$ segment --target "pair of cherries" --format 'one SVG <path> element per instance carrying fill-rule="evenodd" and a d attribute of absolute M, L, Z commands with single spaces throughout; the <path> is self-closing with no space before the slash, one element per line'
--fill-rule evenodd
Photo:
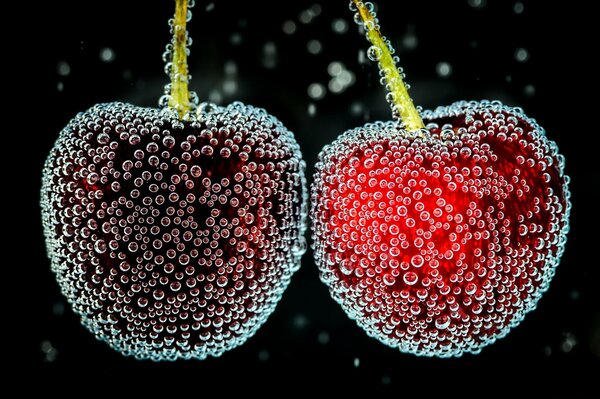
<path fill-rule="evenodd" d="M 245 342 L 269 317 L 297 269 L 307 246 L 304 236 L 310 212 L 314 255 L 322 279 L 337 302 L 369 334 L 388 345 L 416 355 L 447 357 L 476 352 L 509 332 L 532 309 L 548 286 L 565 247 L 570 205 L 564 161 L 554 142 L 547 139 L 543 129 L 519 109 L 492 102 L 462 102 L 419 114 L 409 98 L 388 43 L 382 38 L 371 4 L 353 1 L 353 6 L 372 45 L 368 55 L 378 61 L 396 120 L 370 124 L 345 132 L 320 152 L 309 198 L 302 154 L 293 134 L 264 110 L 237 103 L 224 107 L 205 103 L 195 106 L 187 89 L 186 36 L 187 0 L 177 0 L 172 42 L 167 55 L 172 82 L 159 110 L 120 103 L 100 104 L 76 116 L 60 135 L 44 166 L 41 207 L 48 255 L 62 291 L 89 331 L 118 351 L 140 359 L 167 360 L 214 357 Z"/>

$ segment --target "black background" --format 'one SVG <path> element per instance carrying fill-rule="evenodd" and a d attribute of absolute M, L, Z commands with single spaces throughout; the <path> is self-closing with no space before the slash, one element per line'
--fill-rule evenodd
<path fill-rule="evenodd" d="M 45 256 L 38 203 L 42 164 L 61 128 L 77 113 L 97 103 L 119 100 L 155 107 L 166 79 L 161 56 L 169 37 L 166 21 L 173 13 L 174 1 L 108 0 L 100 2 L 46 2 L 24 11 L 36 37 L 31 41 L 17 35 L 23 61 L 33 72 L 26 75 L 25 96 L 16 107 L 25 113 L 10 134 L 23 133 L 19 145 L 29 150 L 23 173 L 17 180 L 26 196 L 13 204 L 24 216 L 11 231 L 17 256 L 7 266 L 15 275 L 9 287 L 8 311 L 17 313 L 16 323 L 10 322 L 8 352 L 15 357 L 18 373 L 33 382 L 47 380 L 43 390 L 69 392 L 76 382 L 109 392 L 121 386 L 201 393 L 226 389 L 265 393 L 283 385 L 282 395 L 300 390 L 388 390 L 399 396 L 410 391 L 428 397 L 467 396 L 520 391 L 560 393 L 568 398 L 599 394 L 591 378 L 600 374 L 600 319 L 598 289 L 597 233 L 587 231 L 597 218 L 593 205 L 598 203 L 598 167 L 593 165 L 594 146 L 586 144 L 593 132 L 580 131 L 594 116 L 583 111 L 577 87 L 587 84 L 584 71 L 587 37 L 580 28 L 585 12 L 578 3 L 522 1 L 521 13 L 512 1 L 378 1 L 378 12 L 383 31 L 397 48 L 416 103 L 428 108 L 463 99 L 496 99 L 522 108 L 542 125 L 567 158 L 567 172 L 572 178 L 572 225 L 566 252 L 550 288 L 534 311 L 507 337 L 484 349 L 480 355 L 451 359 L 429 359 L 403 354 L 367 337 L 330 298 L 326 287 L 320 282 L 310 249 L 272 318 L 246 344 L 215 359 L 169 363 L 142 362 L 120 356 L 85 330 L 62 298 Z M 358 52 L 369 46 L 359 33 L 345 1 L 303 1 L 265 2 L 197 1 L 189 29 L 194 42 L 191 49 L 191 86 L 203 101 L 210 97 L 224 103 L 238 100 L 267 109 L 295 133 L 309 167 L 309 183 L 318 150 L 348 128 L 391 116 L 373 62 L 359 63 Z M 339 60 L 355 75 L 355 82 L 339 95 L 329 92 L 320 100 L 310 99 L 307 90 L 312 83 L 329 84 L 328 64 Z M 345 34 L 333 31 L 332 21 L 342 18 L 348 26 Z M 445 61 L 453 68 L 450 76 L 440 76 L 435 67 Z M 315 55 L 306 48 L 311 40 L 318 40 L 323 48 Z M 110 63 L 102 60 L 99 54 L 107 47 L 115 53 Z M 293 21 L 297 27 L 293 35 L 283 32 L 284 21 Z M 222 89 L 233 79 L 237 89 L 230 95 Z M 527 49 L 527 60 L 517 60 L 518 48 Z M 310 23 L 301 22 L 310 8 L 312 15 Z M 276 59 L 264 52 L 275 45 Z M 317 113 L 307 112 L 312 103 Z"/>

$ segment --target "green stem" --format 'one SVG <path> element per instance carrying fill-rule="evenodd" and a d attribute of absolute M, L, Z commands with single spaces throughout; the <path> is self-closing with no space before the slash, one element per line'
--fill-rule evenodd
<path fill-rule="evenodd" d="M 382 36 L 375 14 L 369 10 L 369 3 L 365 3 L 359 0 L 352 0 L 363 23 L 366 35 L 372 46 L 369 50 L 376 53 L 369 57 L 377 59 L 379 68 L 384 74 L 386 81 L 386 87 L 391 94 L 390 102 L 394 116 L 400 118 L 403 123 L 406 130 L 411 131 L 416 131 L 425 127 L 420 115 L 408 93 L 408 89 L 404 83 L 400 72 L 392 55 L 392 50 L 389 44 Z"/>
<path fill-rule="evenodd" d="M 187 58 L 187 32 L 186 28 L 187 16 L 188 0 L 175 0 L 176 4 L 175 15 L 173 22 L 173 39 L 171 79 L 171 90 L 169 102 L 169 106 L 177 110 L 180 119 L 191 109 L 189 89 L 188 87 L 189 81 Z"/>

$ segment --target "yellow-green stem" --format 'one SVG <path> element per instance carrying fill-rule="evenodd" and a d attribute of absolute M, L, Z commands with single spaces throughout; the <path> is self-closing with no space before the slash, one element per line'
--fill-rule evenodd
<path fill-rule="evenodd" d="M 357 9 L 364 26 L 366 33 L 368 39 L 374 47 L 380 49 L 380 55 L 378 58 L 379 68 L 384 74 L 389 92 L 392 94 L 392 105 L 396 108 L 398 115 L 403 123 L 406 130 L 411 131 L 415 131 L 424 128 L 424 124 L 420 116 L 418 111 L 414 105 L 393 58 L 391 49 L 384 39 L 381 33 L 374 15 L 369 10 L 366 4 L 359 0 L 352 0 Z"/>
<path fill-rule="evenodd" d="M 171 90 L 169 102 L 169 106 L 177 110 L 181 119 L 191 109 L 188 85 L 189 84 L 186 46 L 187 44 L 187 32 L 186 27 L 188 7 L 188 0 L 175 0 L 176 4 L 175 15 L 173 22 L 173 39 L 171 79 Z"/>

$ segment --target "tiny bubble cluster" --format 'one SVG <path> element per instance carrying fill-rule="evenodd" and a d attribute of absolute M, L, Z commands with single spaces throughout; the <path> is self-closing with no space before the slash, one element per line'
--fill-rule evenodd
<path fill-rule="evenodd" d="M 60 134 L 45 164 L 41 194 L 42 219 L 51 266 L 63 293 L 85 326 L 97 337 L 122 353 L 139 359 L 170 360 L 216 356 L 243 343 L 254 334 L 272 312 L 294 273 L 307 246 L 303 234 L 306 228 L 307 196 L 304 161 L 293 135 L 276 119 L 260 109 L 238 103 L 223 107 L 205 103 L 199 105 L 197 118 L 181 121 L 173 109 L 142 108 L 122 103 L 99 104 L 73 119 Z"/>
<path fill-rule="evenodd" d="M 338 94 L 343 92 L 349 87 L 355 83 L 355 77 L 354 73 L 350 70 L 346 68 L 344 64 L 338 61 L 333 61 L 328 65 L 327 70 L 331 78 L 329 81 L 328 86 L 329 91 L 335 94 Z"/>
<path fill-rule="evenodd" d="M 419 132 L 404 132 L 395 121 L 370 123 L 346 132 L 324 148 L 318 158 L 310 197 L 314 256 L 323 282 L 329 287 L 332 296 L 369 335 L 392 347 L 417 355 L 447 357 L 479 352 L 481 348 L 504 336 L 532 310 L 548 287 L 564 251 L 570 210 L 568 179 L 564 174 L 564 159 L 554 142 L 547 139 L 544 130 L 518 108 L 507 107 L 498 102 L 462 102 L 422 113 L 427 127 Z"/>

